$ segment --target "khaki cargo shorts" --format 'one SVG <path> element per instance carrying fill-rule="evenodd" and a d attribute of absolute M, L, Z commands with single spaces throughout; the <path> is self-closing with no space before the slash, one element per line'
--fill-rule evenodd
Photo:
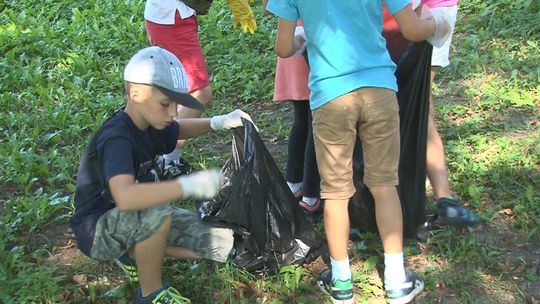
<path fill-rule="evenodd" d="M 399 110 L 395 92 L 389 89 L 368 87 L 361 88 L 339 97 L 318 108 L 313 111 L 313 124 L 314 140 L 317 162 L 321 179 L 321 199 L 349 199 L 355 192 L 353 181 L 352 157 L 356 139 L 358 135 L 362 142 L 364 165 L 364 182 L 368 187 L 381 186 L 394 186 L 398 184 L 398 169 L 400 150 L 399 117 Z"/>
<path fill-rule="evenodd" d="M 172 218 L 171 227 L 168 237 L 168 245 L 192 250 L 196 254 L 203 258 L 221 262 L 226 262 L 233 245 L 233 231 L 225 228 L 215 228 L 201 222 L 195 213 L 184 209 L 176 208 L 167 204 L 143 210 L 135 211 L 121 211 L 117 208 L 113 208 L 103 215 L 97 222 L 94 240 L 91 251 L 91 257 L 102 260 L 113 260 L 118 258 L 129 251 L 136 243 L 144 241 L 157 231 L 168 216 Z"/>

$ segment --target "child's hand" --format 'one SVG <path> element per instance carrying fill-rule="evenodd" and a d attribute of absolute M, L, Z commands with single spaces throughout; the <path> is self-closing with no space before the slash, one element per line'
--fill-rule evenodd
<path fill-rule="evenodd" d="M 228 114 L 216 116 L 212 117 L 210 121 L 210 125 L 213 130 L 230 129 L 238 127 L 243 126 L 242 118 L 252 122 L 258 132 L 258 129 L 253 122 L 250 116 L 246 113 L 238 109 Z"/>
<path fill-rule="evenodd" d="M 229 6 L 233 15 L 233 27 L 236 29 L 238 23 L 240 23 L 243 32 L 246 33 L 248 30 L 252 35 L 256 31 L 257 27 L 256 21 L 253 13 L 248 3 L 248 0 L 228 0 Z"/>
<path fill-rule="evenodd" d="M 440 47 L 444 44 L 451 34 L 450 17 L 446 12 L 440 10 L 436 10 L 432 11 L 425 5 L 423 4 L 421 17 L 426 20 L 433 19 L 436 26 L 434 35 L 426 40 L 435 47 Z"/>
<path fill-rule="evenodd" d="M 222 183 L 223 179 L 222 175 L 219 171 L 215 169 L 210 169 L 212 170 L 200 171 L 192 174 L 180 176 L 177 180 L 181 187 L 183 192 L 182 198 L 209 199 L 214 197 L 217 195 Z"/>

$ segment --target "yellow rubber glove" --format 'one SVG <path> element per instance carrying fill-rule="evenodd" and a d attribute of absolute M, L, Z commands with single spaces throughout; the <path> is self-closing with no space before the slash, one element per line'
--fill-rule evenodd
<path fill-rule="evenodd" d="M 253 13 L 248 3 L 249 0 L 228 0 L 229 6 L 233 15 L 233 27 L 236 29 L 238 23 L 240 23 L 242 31 L 245 33 L 248 31 L 252 34 L 256 31 L 257 27 L 256 21 Z"/>

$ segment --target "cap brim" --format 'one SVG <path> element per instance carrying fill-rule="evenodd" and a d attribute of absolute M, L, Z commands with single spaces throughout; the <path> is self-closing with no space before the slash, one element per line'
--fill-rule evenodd
<path fill-rule="evenodd" d="M 179 104 L 193 109 L 202 110 L 204 109 L 203 105 L 195 98 L 189 94 L 187 93 L 181 93 L 170 90 L 160 86 L 154 85 L 155 87 L 172 100 Z"/>

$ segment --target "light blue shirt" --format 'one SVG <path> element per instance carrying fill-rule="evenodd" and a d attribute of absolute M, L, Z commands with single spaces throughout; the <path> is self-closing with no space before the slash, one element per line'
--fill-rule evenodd
<path fill-rule="evenodd" d="M 267 10 L 283 19 L 294 22 L 298 19 L 302 20 L 307 40 L 307 47 L 310 67 L 309 86 L 311 91 L 310 102 L 311 110 L 315 109 L 340 96 L 362 87 L 377 87 L 386 88 L 397 91 L 396 79 L 394 75 L 395 65 L 387 52 L 385 39 L 381 36 L 383 22 L 382 7 L 382 1 L 372 0 L 269 0 Z M 410 0 L 388 0 L 384 2 L 390 13 L 394 14 L 410 4 Z"/>

